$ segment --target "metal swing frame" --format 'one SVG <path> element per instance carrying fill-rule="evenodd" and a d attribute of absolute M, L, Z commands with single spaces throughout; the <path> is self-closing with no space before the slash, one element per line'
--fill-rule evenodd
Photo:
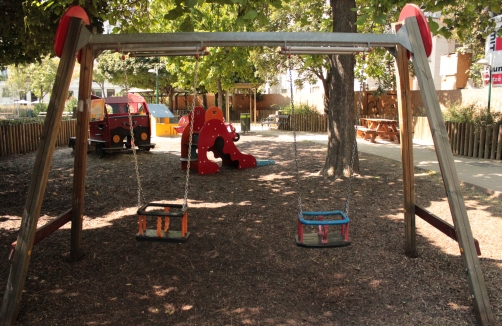
<path fill-rule="evenodd" d="M 479 260 L 477 256 L 470 225 L 444 123 L 439 102 L 428 63 L 417 18 L 409 16 L 394 34 L 320 33 L 249 33 L 245 32 L 227 33 L 195 33 L 94 35 L 85 27 L 82 19 L 71 17 L 43 129 L 35 159 L 34 168 L 22 216 L 22 222 L 0 313 L 0 323 L 10 324 L 15 322 L 19 307 L 30 260 L 44 193 L 61 117 L 75 62 L 76 52 L 81 51 L 81 67 L 77 121 L 77 136 L 74 172 L 74 189 L 72 195 L 71 222 L 70 261 L 78 261 L 82 256 L 83 213 L 85 198 L 85 187 L 87 139 L 87 129 L 89 118 L 93 60 L 104 50 L 122 48 L 131 52 L 147 51 L 150 56 L 161 56 L 161 47 L 195 46 L 203 42 L 207 46 L 282 46 L 287 44 L 293 46 L 375 46 L 387 48 L 396 58 L 398 86 L 404 192 L 405 252 L 408 257 L 417 257 L 416 239 L 413 159 L 411 133 L 411 118 L 407 62 L 407 49 L 412 53 L 414 69 L 420 87 L 433 137 L 447 197 L 457 234 L 476 317 L 481 325 L 494 325 L 495 321 Z"/>

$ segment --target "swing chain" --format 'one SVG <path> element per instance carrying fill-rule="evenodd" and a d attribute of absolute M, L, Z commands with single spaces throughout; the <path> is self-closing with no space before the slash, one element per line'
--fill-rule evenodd
<path fill-rule="evenodd" d="M 296 135 L 296 118 L 294 109 L 295 105 L 294 106 L 293 89 L 293 83 L 291 65 L 290 61 L 291 55 L 290 53 L 287 53 L 287 59 L 288 57 L 287 63 L 289 72 L 290 84 L 290 88 L 291 110 L 292 120 L 293 134 L 294 152 L 296 172 L 296 182 L 298 198 L 298 214 L 300 218 L 303 218 L 302 201 L 301 197 L 300 184 L 300 179 L 298 161 L 298 155 Z"/>
<path fill-rule="evenodd" d="M 132 106 L 130 102 L 128 92 L 129 92 L 128 88 L 127 71 L 126 59 L 123 55 L 124 78 L 126 94 L 127 99 L 128 111 L 129 126 L 130 126 L 129 130 L 131 139 L 130 138 L 130 143 L 133 154 L 135 166 L 135 171 L 137 183 L 137 206 L 138 208 L 142 206 L 142 204 L 146 202 L 144 196 L 143 190 L 141 185 L 141 181 L 138 162 L 136 150 L 135 145 L 134 130 L 132 118 Z"/>
<path fill-rule="evenodd" d="M 362 100 L 364 84 L 364 69 L 366 57 L 366 52 L 363 52 L 362 57 L 361 77 L 360 78 L 359 93 L 356 114 L 354 126 L 354 140 L 352 150 L 350 165 L 349 180 L 347 189 L 346 194 L 346 198 L 344 212 L 348 217 L 349 211 L 349 204 L 351 192 L 353 175 L 355 170 L 353 168 L 355 159 L 355 155 L 357 148 L 357 129 L 356 125 L 359 123 L 360 115 L 360 109 L 362 105 Z"/>
<path fill-rule="evenodd" d="M 190 120 L 190 125 L 189 142 L 188 151 L 187 164 L 186 175 L 185 190 L 183 204 L 183 209 L 186 209 L 187 205 L 190 170 L 191 154 L 193 142 L 193 131 L 195 116 L 196 97 L 197 93 L 196 88 L 198 75 L 199 57 L 199 49 L 197 46 L 197 51 L 194 72 L 194 86 L 192 106 L 191 110 L 189 114 Z"/>
<path fill-rule="evenodd" d="M 131 110 L 132 106 L 129 100 L 129 87 L 127 79 L 127 70 L 126 59 L 125 55 L 122 55 L 122 60 L 124 64 L 123 66 L 124 74 L 124 81 L 126 93 L 127 101 L 127 109 L 129 120 L 129 133 L 131 137 L 131 143 L 130 141 L 133 156 L 134 158 L 134 170 L 136 173 L 136 182 L 138 186 L 138 208 L 145 202 L 145 198 L 143 193 L 143 189 L 141 186 L 141 178 L 139 173 L 138 158 L 136 154 L 136 146 L 134 140 L 134 128 L 132 120 L 132 114 Z"/>

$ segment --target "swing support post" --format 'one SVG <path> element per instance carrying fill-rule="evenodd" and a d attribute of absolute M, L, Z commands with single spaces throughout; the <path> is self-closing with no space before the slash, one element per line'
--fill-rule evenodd
<path fill-rule="evenodd" d="M 415 200 L 414 164 L 413 153 L 413 138 L 411 98 L 409 85 L 408 52 L 401 44 L 395 47 L 396 54 L 395 61 L 397 85 L 398 103 L 401 155 L 403 174 L 404 200 L 405 244 L 405 254 L 409 257 L 414 258 L 418 256 L 416 244 Z M 393 24 L 393 30 L 395 34 L 402 26 L 401 24 Z"/>
<path fill-rule="evenodd" d="M 75 62 L 75 54 L 78 48 L 77 41 L 84 25 L 83 20 L 76 18 L 71 18 L 68 31 L 63 49 L 63 55 L 59 64 L 51 97 L 48 107 L 48 111 L 42 131 L 33 167 L 33 171 L 27 194 L 15 251 L 0 312 L 0 325 L 13 325 L 16 319 L 27 274 L 39 217 L 55 146 L 61 120 Z"/>
<path fill-rule="evenodd" d="M 476 254 L 476 250 L 464 200 L 461 194 L 460 183 L 454 162 L 453 154 L 449 145 L 448 136 L 442 115 L 432 76 L 425 52 L 423 47 L 419 28 L 416 17 L 405 18 L 405 24 L 412 47 L 414 70 L 417 76 L 430 127 L 443 180 L 450 209 L 457 235 L 461 254 L 466 269 L 468 285 L 470 290 L 477 319 L 481 325 L 495 325 L 495 317 L 492 311 L 479 259 Z"/>
<path fill-rule="evenodd" d="M 75 151 L 74 152 L 74 168 L 73 191 L 72 206 L 70 252 L 69 260 L 73 262 L 78 260 L 82 257 L 81 247 L 83 216 L 85 196 L 85 178 L 87 158 L 88 141 L 87 143 L 90 116 L 93 62 L 93 50 L 91 45 L 86 45 L 81 51 L 81 59 L 78 103 L 76 116 L 77 118 Z"/>

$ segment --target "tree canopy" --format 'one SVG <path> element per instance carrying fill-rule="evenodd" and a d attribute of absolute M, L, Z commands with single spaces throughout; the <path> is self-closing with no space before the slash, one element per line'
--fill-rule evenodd
<path fill-rule="evenodd" d="M 178 31 L 185 31 L 207 29 L 212 21 L 217 21 L 221 12 L 225 6 L 235 13 L 234 28 L 225 30 L 235 30 L 235 26 L 247 31 L 251 26 L 267 26 L 272 8 L 291 9 L 290 0 L 209 0 L 205 1 L 185 0 L 178 0 L 173 3 L 165 0 L 115 0 L 111 1 L 101 0 L 78 0 L 41 1 L 35 0 L 13 1 L 0 1 L 0 9 L 3 15 L 0 24 L 2 31 L 0 46 L 0 68 L 11 64 L 30 63 L 41 59 L 47 55 L 53 55 L 53 41 L 58 22 L 64 11 L 72 5 L 80 5 L 85 9 L 91 19 L 91 25 L 96 27 L 99 33 L 103 32 L 105 20 L 114 26 L 114 32 L 128 33 L 141 31 L 145 32 L 147 27 L 154 29 L 162 23 L 160 18 L 167 21 L 176 21 Z M 443 1 L 426 0 L 421 5 L 424 11 L 432 13 L 441 13 L 442 25 L 430 18 L 429 24 L 433 33 L 449 38 L 453 37 L 470 46 L 483 46 L 487 35 L 493 32 L 494 23 L 490 18 L 502 12 L 502 5 L 499 0 L 485 0 L 480 2 L 447 0 Z M 402 0 L 362 0 L 357 2 L 355 8 L 358 14 L 358 25 L 367 24 L 370 29 L 375 26 L 385 26 L 396 19 L 401 9 L 407 2 Z M 211 18 L 196 26 L 202 17 L 209 17 L 199 6 L 205 3 L 211 8 Z M 307 18 L 302 18 L 303 23 L 313 23 Z M 161 8 L 162 16 L 154 15 Z"/>

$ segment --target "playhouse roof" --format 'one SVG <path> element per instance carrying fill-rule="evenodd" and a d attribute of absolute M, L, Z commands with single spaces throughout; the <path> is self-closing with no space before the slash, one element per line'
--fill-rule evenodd
<path fill-rule="evenodd" d="M 174 114 L 163 104 L 148 104 L 148 108 L 151 115 L 156 118 L 174 118 Z"/>

